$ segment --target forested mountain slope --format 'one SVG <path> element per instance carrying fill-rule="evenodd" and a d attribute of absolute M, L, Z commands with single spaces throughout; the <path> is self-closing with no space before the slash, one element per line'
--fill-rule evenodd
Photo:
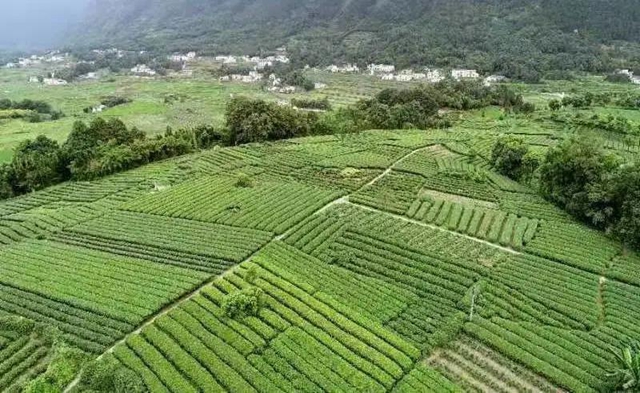
<path fill-rule="evenodd" d="M 388 61 L 400 65 L 473 66 L 487 72 L 494 71 L 525 78 L 528 72 L 564 69 L 598 71 L 619 66 L 637 66 L 640 36 L 640 10 L 634 0 L 601 1 L 597 0 L 573 0 L 560 2 L 548 0 L 525 1 L 521 0 L 307 0 L 188 0 L 166 1 L 136 0 L 108 0 L 95 3 L 74 44 L 90 45 L 112 45 L 143 49 L 181 50 L 192 49 L 207 52 L 254 53 L 286 44 L 300 64 L 320 64 L 337 61 Z"/>

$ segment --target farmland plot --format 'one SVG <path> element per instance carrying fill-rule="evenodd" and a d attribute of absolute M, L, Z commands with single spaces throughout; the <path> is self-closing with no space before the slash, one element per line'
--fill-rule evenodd
<path fill-rule="evenodd" d="M 0 310 L 57 326 L 72 343 L 88 351 L 99 353 L 132 329 L 144 319 L 158 310 L 175 298 L 199 285 L 208 276 L 195 271 L 125 257 L 121 257 L 50 241 L 27 241 L 0 250 Z"/>
<path fill-rule="evenodd" d="M 0 318 L 17 315 L 58 329 L 66 343 L 102 359 L 111 359 L 134 373 L 151 392 L 319 392 L 332 391 L 399 392 L 554 392 L 558 391 L 599 392 L 608 388 L 607 372 L 615 361 L 608 348 L 640 336 L 639 256 L 598 232 L 583 227 L 525 187 L 492 172 L 487 160 L 495 134 L 470 135 L 479 132 L 498 132 L 479 126 L 450 130 L 367 132 L 347 137 L 326 136 L 213 150 L 155 164 L 94 182 L 67 184 L 0 203 Z M 51 360 L 50 344 L 38 337 L 0 331 L 0 390 L 13 388 L 43 373 Z M 248 298 L 256 312 L 238 312 L 234 299 Z M 544 143 L 547 134 L 535 134 L 535 142 Z"/>

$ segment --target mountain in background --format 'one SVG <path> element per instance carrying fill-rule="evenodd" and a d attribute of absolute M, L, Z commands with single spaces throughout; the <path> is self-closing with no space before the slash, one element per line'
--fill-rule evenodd
<path fill-rule="evenodd" d="M 93 0 L 89 15 L 70 42 L 79 47 L 116 46 L 120 48 L 153 50 L 166 52 L 196 50 L 203 54 L 232 53 L 258 54 L 285 44 L 298 64 L 321 65 L 336 62 L 388 62 L 403 66 L 420 65 L 474 67 L 484 72 L 500 72 L 527 80 L 528 74 L 560 70 L 602 71 L 616 67 L 640 67 L 640 8 L 635 0 L 280 0 Z"/>

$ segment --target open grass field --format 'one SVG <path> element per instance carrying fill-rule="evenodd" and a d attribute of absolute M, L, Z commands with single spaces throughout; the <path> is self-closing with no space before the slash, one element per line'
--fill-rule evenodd
<path fill-rule="evenodd" d="M 599 392 L 607 389 L 607 372 L 614 362 L 608 347 L 640 336 L 640 256 L 623 249 L 621 245 L 577 223 L 525 187 L 491 171 L 486 156 L 500 133 L 517 132 L 542 151 L 570 134 L 551 131 L 547 123 L 516 117 L 503 118 L 490 109 L 466 115 L 451 131 L 371 131 L 344 137 L 324 136 L 213 150 L 158 163 L 97 181 L 66 184 L 0 203 L 0 315 L 17 315 L 58 327 L 68 343 L 91 354 L 114 359 L 141 377 L 150 392 L 463 392 Z M 14 388 L 44 372 L 49 358 L 49 345 L 37 336 L 0 332 L 0 387 Z M 233 316 L 224 311 L 229 297 L 246 290 L 259 291 L 262 304 L 255 315 Z M 237 183 L 239 172 L 250 175 L 250 185 Z M 452 171 L 474 174 L 469 177 L 450 177 Z"/>
<path fill-rule="evenodd" d="M 71 130 L 74 122 L 78 120 L 89 121 L 98 116 L 105 118 L 119 118 L 129 126 L 135 126 L 151 135 L 164 132 L 169 126 L 175 129 L 203 125 L 219 126 L 223 124 L 225 107 L 230 97 L 242 95 L 270 100 L 289 100 L 295 98 L 328 98 L 334 107 L 343 107 L 372 96 L 385 87 L 397 86 L 397 83 L 384 82 L 374 77 L 359 75 L 335 75 L 324 72 L 310 72 L 310 78 L 328 85 L 327 89 L 290 95 L 271 93 L 263 90 L 259 84 L 223 83 L 198 66 L 192 76 L 179 75 L 172 77 L 142 78 L 123 75 L 110 75 L 97 80 L 78 81 L 65 86 L 47 86 L 37 83 L 28 83 L 29 77 L 43 74 L 45 70 L 38 68 L 7 70 L 0 70 L 0 97 L 18 101 L 25 99 L 44 100 L 67 116 L 59 120 L 37 123 L 30 123 L 20 119 L 0 120 L 0 162 L 10 161 L 15 147 L 24 139 L 33 139 L 42 133 L 62 143 Z M 99 114 L 85 114 L 83 108 L 98 106 L 103 97 L 115 95 L 131 99 L 130 103 L 109 109 Z"/>
<path fill-rule="evenodd" d="M 15 70 L 0 70 L 0 97 L 18 101 L 24 99 L 43 100 L 51 104 L 55 109 L 63 111 L 67 116 L 59 120 L 32 124 L 22 120 L 0 120 L 0 161 L 10 160 L 13 148 L 21 141 L 43 134 L 62 142 L 71 130 L 74 122 L 78 120 L 89 121 L 98 115 L 104 118 L 116 117 L 124 121 L 127 125 L 137 127 L 151 135 L 164 132 L 168 126 L 174 128 L 189 127 L 206 124 L 221 125 L 224 120 L 224 109 L 231 95 L 244 95 L 269 98 L 268 94 L 261 91 L 257 85 L 237 84 L 222 84 L 216 78 L 200 76 L 189 78 L 180 77 L 151 79 L 120 75 L 116 75 L 97 80 L 80 81 L 64 86 L 47 86 L 36 83 L 28 83 L 28 77 L 38 75 L 41 71 L 37 69 L 19 69 Z M 102 97 L 115 95 L 130 98 L 132 103 L 112 108 L 98 114 L 84 114 L 83 108 L 99 106 Z M 174 97 L 168 103 L 164 100 L 168 97 Z"/>

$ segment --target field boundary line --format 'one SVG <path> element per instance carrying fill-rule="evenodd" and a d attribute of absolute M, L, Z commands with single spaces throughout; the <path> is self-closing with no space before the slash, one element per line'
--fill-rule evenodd
<path fill-rule="evenodd" d="M 369 186 L 373 185 L 391 172 L 395 166 L 401 163 L 410 157 L 419 152 L 425 150 L 431 146 L 431 145 L 418 148 L 413 150 L 392 163 L 389 167 L 376 177 L 369 182 L 359 188 L 355 191 L 349 194 L 350 195 L 358 192 Z"/>
<path fill-rule="evenodd" d="M 502 251 L 510 253 L 514 255 L 522 255 L 522 253 L 511 248 L 502 246 L 480 239 L 431 224 L 426 223 L 397 214 L 388 212 L 364 205 L 348 200 L 347 203 L 355 207 L 372 212 L 387 215 L 413 224 L 447 233 L 493 247 Z"/>
<path fill-rule="evenodd" d="M 118 345 L 124 344 L 129 337 L 140 334 L 142 330 L 155 322 L 159 318 L 174 310 L 184 302 L 188 302 L 202 292 L 205 288 L 209 286 L 218 279 L 230 273 L 241 264 L 250 260 L 267 246 L 277 239 L 275 235 L 271 240 L 255 251 L 242 261 L 229 268 L 221 274 L 212 276 L 206 280 L 200 285 L 190 292 L 184 294 L 175 300 L 141 322 L 135 330 L 127 334 L 99 355 L 95 360 L 99 360 L 107 354 L 112 353 Z M 81 369 L 76 377 L 63 391 L 63 393 L 69 393 L 79 382 L 82 376 L 83 369 Z"/>
<path fill-rule="evenodd" d="M 350 196 L 359 192 L 365 188 L 374 184 L 392 171 L 395 166 L 418 152 L 429 148 L 431 145 L 418 148 L 413 150 L 392 163 L 392 164 L 379 175 L 367 183 L 357 189 L 330 202 L 320 208 L 308 217 L 304 218 L 306 219 L 312 216 L 321 214 L 336 205 L 350 203 L 349 198 Z M 274 240 L 282 240 L 286 238 L 290 235 L 291 231 L 295 229 L 295 226 L 284 233 L 275 237 Z"/>

